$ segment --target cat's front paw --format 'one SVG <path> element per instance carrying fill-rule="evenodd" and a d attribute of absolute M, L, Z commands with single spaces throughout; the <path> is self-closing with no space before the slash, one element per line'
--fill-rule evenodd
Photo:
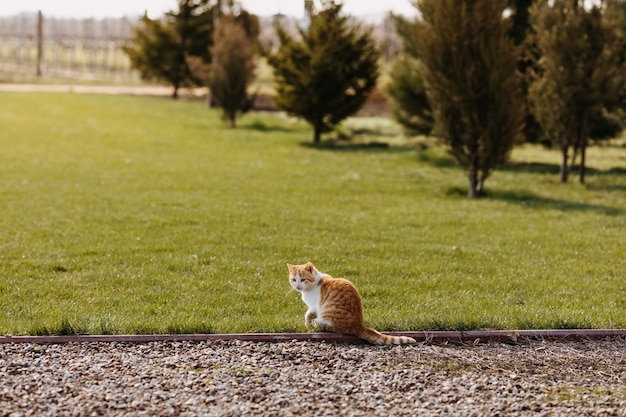
<path fill-rule="evenodd" d="M 331 331 L 331 323 L 325 320 L 318 318 L 316 318 L 313 322 L 313 327 L 318 331 Z"/>
<path fill-rule="evenodd" d="M 314 325 L 317 316 L 316 314 L 311 312 L 307 312 L 305 315 L 305 324 L 307 328 L 310 328 L 315 326 L 315 323 Z"/>
<path fill-rule="evenodd" d="M 317 332 L 322 331 L 324 330 L 323 326 L 320 325 L 317 319 L 313 319 L 315 320 L 309 320 L 309 321 L 305 323 L 308 330 L 310 331 Z"/>

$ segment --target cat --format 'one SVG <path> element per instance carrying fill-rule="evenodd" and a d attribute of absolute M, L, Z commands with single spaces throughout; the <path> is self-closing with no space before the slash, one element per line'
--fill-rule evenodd
<path fill-rule="evenodd" d="M 312 262 L 302 265 L 288 265 L 290 285 L 296 290 L 301 293 L 302 299 L 308 307 L 305 317 L 305 323 L 307 327 L 313 326 L 328 331 L 356 336 L 365 340 L 370 343 L 379 345 L 402 344 L 411 344 L 416 342 L 413 338 L 402 336 L 392 336 L 383 334 L 365 326 L 361 297 L 357 289 L 352 282 L 342 278 L 334 278 L 317 270 Z"/>

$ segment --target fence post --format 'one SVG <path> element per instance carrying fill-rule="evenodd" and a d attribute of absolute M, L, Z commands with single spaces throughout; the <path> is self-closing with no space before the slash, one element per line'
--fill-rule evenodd
<path fill-rule="evenodd" d="M 43 48 L 43 15 L 41 10 L 39 10 L 37 20 L 37 55 L 36 72 L 36 76 L 40 78 L 42 74 Z"/>

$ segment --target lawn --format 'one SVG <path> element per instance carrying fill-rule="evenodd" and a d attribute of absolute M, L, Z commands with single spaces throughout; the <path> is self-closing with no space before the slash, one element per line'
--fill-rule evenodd
<path fill-rule="evenodd" d="M 240 119 L 238 129 L 229 129 L 218 116 L 200 103 L 151 98 L 50 93 L 1 93 L 0 108 L 0 332 L 14 334 L 304 331 L 304 306 L 297 293 L 289 290 L 285 264 L 313 261 L 321 271 L 351 279 L 362 292 L 367 323 L 382 330 L 581 327 L 600 328 L 626 327 L 626 147 L 623 140 L 590 149 L 588 185 L 558 183 L 558 153 L 529 145 L 514 151 L 512 163 L 495 172 L 486 182 L 488 197 L 473 201 L 465 197 L 466 181 L 462 170 L 430 139 L 404 140 L 395 125 L 383 119 L 350 120 L 346 126 L 361 130 L 356 144 L 311 146 L 312 131 L 303 123 L 277 114 L 252 113 Z"/>

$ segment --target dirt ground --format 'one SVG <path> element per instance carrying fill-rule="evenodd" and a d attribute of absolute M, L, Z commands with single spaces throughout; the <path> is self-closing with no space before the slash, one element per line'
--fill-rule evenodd
<path fill-rule="evenodd" d="M 95 85 L 47 84 L 6 84 L 0 83 L 0 91 L 46 92 L 66 92 L 100 94 L 121 94 L 147 96 L 168 97 L 172 95 L 172 88 L 164 86 L 117 86 Z M 384 117 L 388 115 L 388 105 L 387 100 L 383 93 L 380 89 L 376 88 L 371 94 L 366 102 L 356 115 L 358 117 Z M 179 93 L 181 99 L 202 100 L 206 100 L 206 89 L 202 88 L 195 88 L 191 89 L 181 89 Z M 278 111 L 270 95 L 264 94 L 260 94 L 257 98 L 254 109 L 268 111 Z"/>

